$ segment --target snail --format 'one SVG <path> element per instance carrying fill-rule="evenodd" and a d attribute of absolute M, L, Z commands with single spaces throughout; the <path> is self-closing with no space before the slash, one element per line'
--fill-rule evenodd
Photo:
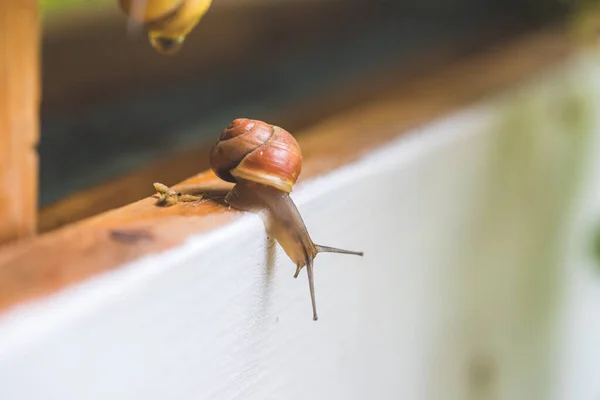
<path fill-rule="evenodd" d="M 314 321 L 318 320 L 315 296 L 313 262 L 317 254 L 327 252 L 363 256 L 363 252 L 353 251 L 315 244 L 312 240 L 297 208 L 290 196 L 293 186 L 297 180 L 302 168 L 302 153 L 299 145 L 293 136 L 284 129 L 261 121 L 242 118 L 237 118 L 222 133 L 218 141 L 213 147 L 210 154 L 210 162 L 213 172 L 224 181 L 234 183 L 233 188 L 226 194 L 224 201 L 230 206 L 239 210 L 257 213 L 262 217 L 267 233 L 279 243 L 287 255 L 296 264 L 295 279 L 306 266 Z"/>
<path fill-rule="evenodd" d="M 133 22 L 143 25 L 148 32 L 149 39 L 152 46 L 157 52 L 166 55 L 174 54 L 180 50 L 186 37 L 195 27 L 211 6 L 212 0 L 118 0 L 121 8 Z"/>

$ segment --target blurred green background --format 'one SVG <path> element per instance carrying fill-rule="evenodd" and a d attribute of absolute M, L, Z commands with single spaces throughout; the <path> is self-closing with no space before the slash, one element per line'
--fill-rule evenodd
<path fill-rule="evenodd" d="M 95 4 L 110 1 L 108 0 L 40 0 L 41 9 L 43 13 L 53 12 L 57 10 L 64 9 L 68 9 L 73 6 L 87 4 Z"/>

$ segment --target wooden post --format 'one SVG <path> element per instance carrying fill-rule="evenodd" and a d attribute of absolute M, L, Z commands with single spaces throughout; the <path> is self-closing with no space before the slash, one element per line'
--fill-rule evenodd
<path fill-rule="evenodd" d="M 37 195 L 37 161 L 36 146 L 39 134 L 40 69 L 39 65 L 40 33 L 38 17 L 38 0 L 0 0 L 0 243 L 13 239 L 34 234 L 36 229 Z"/>

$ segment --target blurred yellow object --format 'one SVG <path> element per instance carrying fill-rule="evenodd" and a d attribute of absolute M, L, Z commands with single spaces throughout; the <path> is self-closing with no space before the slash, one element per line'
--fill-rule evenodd
<path fill-rule="evenodd" d="M 121 8 L 133 22 L 142 24 L 148 32 L 150 42 L 154 49 L 162 54 L 169 55 L 178 52 L 181 48 L 186 37 L 195 27 L 211 6 L 212 0 L 118 0 Z"/>
<path fill-rule="evenodd" d="M 597 47 L 600 43 L 600 3 L 579 5 L 573 10 L 568 22 L 568 33 L 570 37 L 576 45 L 584 47 Z"/>

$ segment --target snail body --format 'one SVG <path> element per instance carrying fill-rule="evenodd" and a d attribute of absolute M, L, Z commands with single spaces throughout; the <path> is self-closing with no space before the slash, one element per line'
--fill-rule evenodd
<path fill-rule="evenodd" d="M 212 0 L 118 0 L 121 8 L 131 20 L 144 26 L 147 31 L 151 45 L 161 54 L 173 54 L 180 50 L 187 35 L 194 29 L 211 6 Z"/>
<path fill-rule="evenodd" d="M 295 279 L 306 265 L 314 319 L 318 319 L 315 299 L 313 262 L 318 253 L 329 252 L 363 256 L 362 252 L 351 251 L 315 244 L 312 240 L 297 208 L 289 195 L 300 174 L 302 166 L 302 156 L 300 148 L 294 137 L 282 128 L 260 121 L 239 118 L 233 121 L 224 131 L 211 151 L 210 160 L 212 169 L 219 178 L 236 184 L 225 197 L 225 202 L 236 209 L 258 213 L 263 219 L 267 231 L 281 246 L 287 255 L 296 265 Z"/>

